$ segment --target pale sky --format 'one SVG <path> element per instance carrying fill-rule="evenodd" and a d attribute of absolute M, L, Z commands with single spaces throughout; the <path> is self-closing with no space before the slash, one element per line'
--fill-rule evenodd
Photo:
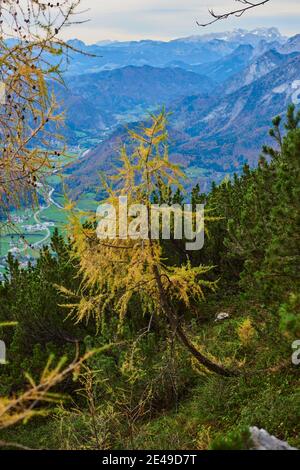
<path fill-rule="evenodd" d="M 81 9 L 91 9 L 77 18 L 90 19 L 90 23 L 69 27 L 64 37 L 81 39 L 88 43 L 94 43 L 101 40 L 125 40 L 154 39 L 167 40 L 175 38 L 217 31 L 224 31 L 238 28 L 253 29 L 259 27 L 278 27 L 283 34 L 290 35 L 300 33 L 300 0 L 272 0 L 267 4 L 252 11 L 239 18 L 232 18 L 205 28 L 199 28 L 196 24 L 196 20 L 203 22 L 209 19 L 208 8 L 213 7 L 216 12 L 222 12 L 237 7 L 237 2 L 233 0 L 82 0 Z"/>

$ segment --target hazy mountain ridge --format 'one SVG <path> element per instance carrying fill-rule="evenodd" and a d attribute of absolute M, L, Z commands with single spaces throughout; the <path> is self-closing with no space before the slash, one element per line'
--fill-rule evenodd
<path fill-rule="evenodd" d="M 179 41 L 186 41 L 193 42 L 197 41 L 204 42 L 208 42 L 216 39 L 229 42 L 236 42 L 240 44 L 240 45 L 245 44 L 249 45 L 256 46 L 263 40 L 269 42 L 277 41 L 283 43 L 288 39 L 281 35 L 280 31 L 277 28 L 273 27 L 271 28 L 257 28 L 251 31 L 239 28 L 232 31 L 228 31 L 216 33 L 217 32 L 183 38 L 176 40 Z"/>
<path fill-rule="evenodd" d="M 59 88 L 58 92 L 59 98 L 63 99 L 68 126 L 66 135 L 72 142 L 76 137 L 76 131 L 86 131 L 91 135 L 96 137 L 98 133 L 108 128 L 112 128 L 123 121 L 128 122 L 133 121 L 145 114 L 147 110 L 163 106 L 169 106 L 171 102 L 187 95 L 196 94 L 209 94 L 216 88 L 214 81 L 204 76 L 179 68 L 155 68 L 147 64 L 141 67 L 130 66 L 94 74 L 85 74 L 66 79 L 66 88 Z"/>
<path fill-rule="evenodd" d="M 112 69 L 130 65 L 140 66 L 145 64 L 157 67 L 164 67 L 176 60 L 192 65 L 197 65 L 216 61 L 231 53 L 241 45 L 250 45 L 254 47 L 266 47 L 267 44 L 272 43 L 272 47 L 281 47 L 288 40 L 275 28 L 266 29 L 262 28 L 251 31 L 239 29 L 232 32 L 217 33 L 194 36 L 167 41 L 159 41 L 147 40 L 122 42 L 112 41 L 106 41 L 91 45 L 87 45 L 78 39 L 70 40 L 69 44 L 76 49 L 94 55 L 94 57 L 70 52 L 70 61 L 66 65 L 67 73 L 72 75 L 84 73 L 93 73 L 108 69 Z"/>
<path fill-rule="evenodd" d="M 192 70 L 196 71 L 201 72 L 208 77 L 218 82 L 221 82 L 231 77 L 244 69 L 250 62 L 253 56 L 254 52 L 254 48 L 250 45 L 241 45 L 231 53 L 225 57 L 215 62 L 199 65 L 197 71 L 194 67 Z"/>
<path fill-rule="evenodd" d="M 149 65 L 155 67 L 167 67 L 172 61 L 180 60 L 186 63 L 194 65 L 216 60 L 223 57 L 233 51 L 240 44 L 231 42 L 219 41 L 211 41 L 206 43 L 198 42 L 191 47 L 190 42 L 168 42 L 143 41 L 137 42 L 111 44 L 100 47 L 96 45 L 78 47 L 78 49 L 93 55 L 92 57 L 73 52 L 70 53 L 70 64 L 64 64 L 68 75 L 76 75 L 84 73 L 96 73 L 105 70 L 109 70 L 131 65 L 138 66 Z"/>

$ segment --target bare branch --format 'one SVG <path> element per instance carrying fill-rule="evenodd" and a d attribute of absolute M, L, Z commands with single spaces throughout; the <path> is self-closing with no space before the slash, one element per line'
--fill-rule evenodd
<path fill-rule="evenodd" d="M 232 16 L 240 17 L 245 13 L 250 10 L 264 5 L 270 1 L 271 0 L 263 0 L 258 2 L 254 2 L 246 0 L 235 0 L 238 2 L 244 5 L 244 6 L 238 9 L 221 14 L 219 14 L 215 13 L 212 9 L 208 10 L 213 19 L 209 22 L 204 24 L 202 24 L 197 21 L 197 25 L 203 27 L 213 24 L 221 20 L 227 19 Z"/>

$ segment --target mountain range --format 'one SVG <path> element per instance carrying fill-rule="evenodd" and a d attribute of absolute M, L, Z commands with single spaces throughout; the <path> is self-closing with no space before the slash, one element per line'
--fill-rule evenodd
<path fill-rule="evenodd" d="M 215 82 L 208 77 L 197 73 L 179 68 L 161 68 L 145 65 L 139 67 L 131 65 L 124 67 L 93 74 L 84 74 L 71 77 L 67 76 L 65 80 L 67 88 L 60 87 L 57 91 L 58 98 L 63 100 L 64 106 L 67 111 L 67 129 L 68 137 L 76 139 L 76 131 L 87 131 L 89 135 L 97 137 L 101 132 L 113 127 L 121 122 L 125 122 L 135 120 L 145 114 L 145 110 L 153 109 L 189 95 L 211 93 L 216 86 Z"/>
<path fill-rule="evenodd" d="M 88 46 L 77 40 L 71 41 L 72 47 L 83 50 L 94 57 L 75 53 L 65 74 L 66 88 L 59 88 L 60 97 L 64 100 L 67 115 L 66 136 L 70 144 L 79 145 L 86 150 L 85 156 L 68 168 L 66 182 L 76 197 L 98 185 L 98 171 L 103 170 L 109 171 L 116 159 L 121 142 L 128 142 L 126 126 L 138 127 L 149 111 L 160 109 L 163 105 L 171 114 L 169 119 L 170 153 L 173 160 L 182 164 L 192 183 L 200 181 L 203 189 L 207 190 L 213 180 L 219 182 L 226 176 L 239 171 L 245 162 L 255 165 L 259 157 L 261 146 L 268 141 L 268 130 L 275 115 L 284 113 L 289 103 L 299 104 L 300 74 L 300 34 L 290 38 L 283 37 L 276 28 L 249 31 L 237 30 L 227 33 L 210 34 L 164 42 L 155 41 L 111 42 Z"/>
<path fill-rule="evenodd" d="M 287 40 L 276 28 L 265 29 L 260 28 L 252 31 L 248 31 L 240 29 L 230 32 L 209 34 L 177 39 L 166 42 L 149 40 L 133 41 L 124 42 L 110 41 L 101 42 L 97 44 L 87 45 L 82 41 L 75 39 L 68 42 L 70 47 L 74 48 L 74 51 L 70 51 L 65 63 L 65 73 L 69 75 L 80 75 L 84 73 L 95 73 L 105 70 L 131 65 L 139 66 L 148 65 L 155 67 L 167 67 L 175 61 L 179 61 L 188 65 L 198 65 L 216 61 L 226 56 L 243 44 L 262 49 L 271 46 L 275 48 L 283 47 Z"/>

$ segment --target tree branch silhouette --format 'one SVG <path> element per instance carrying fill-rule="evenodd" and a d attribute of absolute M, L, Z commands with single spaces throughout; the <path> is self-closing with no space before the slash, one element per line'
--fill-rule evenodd
<path fill-rule="evenodd" d="M 218 14 L 213 11 L 215 10 L 210 9 L 209 12 L 213 19 L 209 22 L 202 24 L 197 21 L 197 25 L 203 27 L 205 27 L 215 23 L 221 20 L 227 19 L 232 16 L 240 17 L 248 11 L 257 7 L 262 6 L 271 1 L 269 0 L 263 0 L 258 2 L 254 2 L 246 0 L 235 0 L 238 2 L 244 5 L 244 6 L 235 10 L 230 11 L 222 14 Z"/>

